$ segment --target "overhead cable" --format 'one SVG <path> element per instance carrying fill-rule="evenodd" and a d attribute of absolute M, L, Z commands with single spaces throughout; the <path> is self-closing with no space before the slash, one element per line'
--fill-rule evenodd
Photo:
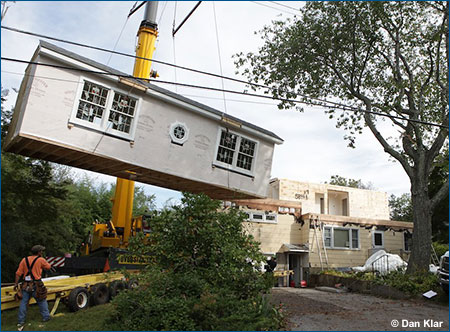
<path fill-rule="evenodd" d="M 153 62 L 196 73 L 213 77 L 229 80 L 235 82 L 244 84 L 260 88 L 268 89 L 274 92 L 276 89 L 268 86 L 256 83 L 253 83 L 231 77 L 203 71 L 174 64 L 154 59 L 139 57 L 135 55 L 106 49 L 94 46 L 88 45 L 53 37 L 13 28 L 5 26 L 1 26 L 1 28 L 19 33 L 25 34 L 69 44 L 82 47 L 93 49 L 104 52 L 107 52 L 137 59 L 149 60 Z M 320 103 L 326 103 L 334 105 L 338 108 L 342 108 L 344 107 L 351 108 L 350 106 L 344 105 L 340 103 L 331 101 L 324 99 L 315 97 L 311 97 L 303 94 L 297 93 L 300 97 L 305 98 L 316 101 Z M 289 91 L 281 90 L 276 90 L 284 93 L 289 93 Z M 175 59 L 175 47 L 174 49 L 174 61 Z M 176 2 L 175 4 L 175 12 L 176 10 Z M 403 120 L 407 120 L 406 118 L 402 118 Z M 175 73 L 176 76 L 176 70 Z"/>
<path fill-rule="evenodd" d="M 292 15 L 294 15 L 295 17 L 296 14 L 290 12 L 271 6 L 261 3 L 254 1 L 249 1 L 255 4 L 269 8 L 285 13 Z"/>
<path fill-rule="evenodd" d="M 299 8 L 295 8 L 281 3 L 274 1 L 267 1 L 277 5 L 290 9 L 297 11 L 301 11 L 300 10 Z"/>
<path fill-rule="evenodd" d="M 31 61 L 1 57 L 1 60 L 49 67 L 76 71 L 101 75 L 120 77 L 144 81 L 151 83 L 159 83 L 206 90 L 220 92 L 243 95 L 248 96 L 268 99 L 297 104 L 313 105 L 331 109 L 335 109 L 337 108 L 345 111 L 349 111 L 357 113 L 365 113 L 400 120 L 438 127 L 446 129 L 450 127 L 443 125 L 419 120 L 415 119 L 411 119 L 379 112 L 365 110 L 345 105 L 338 107 L 334 105 L 327 105 L 323 103 L 308 101 L 301 101 L 294 99 L 289 99 L 266 95 L 262 95 L 251 93 L 232 90 L 226 90 L 218 88 L 208 87 L 183 83 L 179 83 L 159 80 L 134 77 L 133 75 L 113 73 L 106 71 L 98 71 L 52 64 L 47 64 Z"/>

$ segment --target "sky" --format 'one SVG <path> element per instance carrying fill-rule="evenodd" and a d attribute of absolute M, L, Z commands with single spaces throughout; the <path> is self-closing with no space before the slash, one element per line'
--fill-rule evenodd
<path fill-rule="evenodd" d="M 293 110 L 278 110 L 275 101 L 231 94 L 188 88 L 160 84 L 160 86 L 269 130 L 283 138 L 284 143 L 275 147 L 271 177 L 318 183 L 329 181 L 331 176 L 337 174 L 347 178 L 360 179 L 365 183 L 370 182 L 375 189 L 397 195 L 408 192 L 410 187 L 409 179 L 399 163 L 388 156 L 367 128 L 357 138 L 355 150 L 348 147 L 344 139 L 345 131 L 336 128 L 334 120 L 329 120 L 323 109 L 316 107 L 305 107 L 303 113 Z M 178 25 L 195 5 L 197 1 L 160 1 L 157 16 L 159 34 L 153 58 L 165 62 L 240 79 L 246 79 L 237 74 L 232 56 L 240 52 L 256 52 L 262 44 L 261 38 L 255 33 L 274 20 L 292 18 L 303 3 L 299 1 L 203 1 L 197 9 L 173 38 L 172 27 Z M 10 5 L 1 25 L 126 53 L 135 54 L 136 34 L 144 14 L 144 7 L 127 19 L 128 14 L 136 1 L 88 1 L 84 2 L 56 1 L 18 1 Z M 161 80 L 241 91 L 245 89 L 244 85 L 154 63 L 152 68 L 158 72 Z M 40 42 L 38 38 L 1 29 L 1 56 L 29 61 Z M 132 74 L 134 59 L 48 40 L 54 44 L 127 73 Z M 10 90 L 6 107 L 13 107 L 17 95 L 12 88 L 19 89 L 26 65 L 1 61 L 1 86 Z M 167 201 L 176 202 L 181 197 L 179 192 L 138 183 L 149 194 L 155 194 L 157 206 L 162 207 Z M 74 168 L 77 177 L 88 176 L 95 182 L 115 182 L 115 178 Z M 392 132 L 393 137 L 400 134 Z"/>

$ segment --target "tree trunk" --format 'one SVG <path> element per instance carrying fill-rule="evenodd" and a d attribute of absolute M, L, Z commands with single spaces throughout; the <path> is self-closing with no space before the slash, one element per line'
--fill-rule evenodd
<path fill-rule="evenodd" d="M 411 189 L 412 199 L 413 219 L 414 227 L 413 231 L 411 255 L 408 264 L 407 273 L 411 274 L 420 271 L 428 271 L 431 257 L 432 233 L 432 226 L 431 222 L 432 212 L 430 206 L 430 200 L 428 196 L 428 185 L 422 181 L 416 179 L 412 185 Z"/>

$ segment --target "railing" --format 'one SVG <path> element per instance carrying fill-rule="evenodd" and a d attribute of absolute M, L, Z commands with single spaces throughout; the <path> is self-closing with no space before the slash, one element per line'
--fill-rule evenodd
<path fill-rule="evenodd" d="M 387 274 L 390 272 L 389 269 L 389 256 L 386 254 L 381 256 L 373 262 L 372 263 L 372 272 L 375 273 L 382 275 Z"/>

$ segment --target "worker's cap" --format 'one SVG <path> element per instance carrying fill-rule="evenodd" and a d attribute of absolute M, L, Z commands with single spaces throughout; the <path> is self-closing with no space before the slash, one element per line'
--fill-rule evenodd
<path fill-rule="evenodd" d="M 45 247 L 41 245 L 36 245 L 31 248 L 31 252 L 34 254 L 36 254 L 40 252 L 45 250 Z"/>

